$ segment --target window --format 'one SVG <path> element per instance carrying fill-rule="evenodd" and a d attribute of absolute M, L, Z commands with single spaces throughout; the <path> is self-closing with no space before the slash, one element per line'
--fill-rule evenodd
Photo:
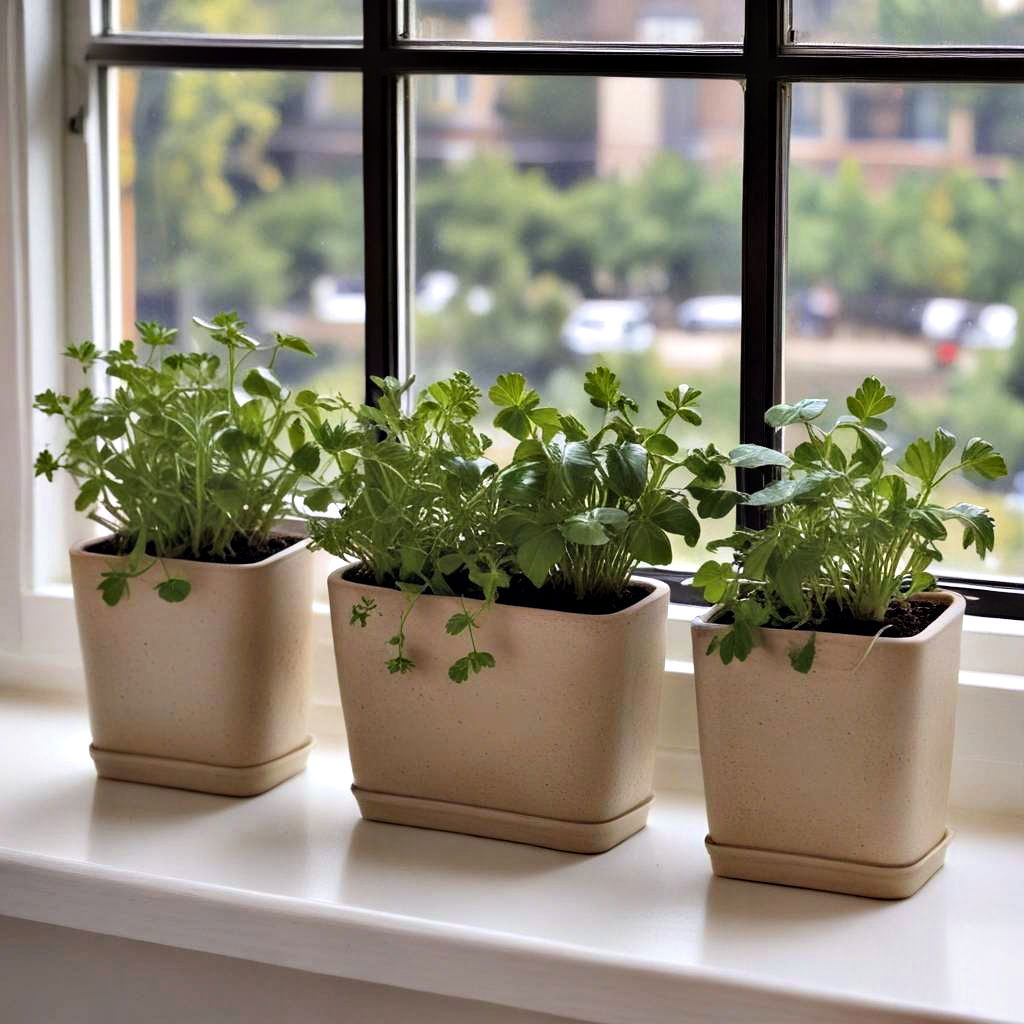
<path fill-rule="evenodd" d="M 167 0 L 108 0 L 106 23 L 87 44 L 106 101 L 107 178 L 113 334 L 139 316 L 182 321 L 195 308 L 234 305 L 259 327 L 303 330 L 330 353 L 317 370 L 350 389 L 371 374 L 416 371 L 425 378 L 462 366 L 485 378 L 514 360 L 555 401 L 568 403 L 570 372 L 597 355 L 616 364 L 643 398 L 684 378 L 708 394 L 706 440 L 779 444 L 762 413 L 786 392 L 836 397 L 865 369 L 880 373 L 905 396 L 899 435 L 939 416 L 955 431 L 992 435 L 1013 463 L 1011 481 L 982 495 L 1000 514 L 1000 549 L 982 571 L 950 550 L 948 584 L 971 594 L 975 613 L 1024 618 L 1024 330 L 1017 346 L 1017 310 L 1024 307 L 1017 220 L 1024 184 L 1024 45 L 1024 2 L 973 0 L 569 0 L 558 4 L 521 0 L 293 0 L 288 5 Z M 679 570 L 670 572 L 676 598 L 692 597 Z M 754 490 L 761 471 L 744 471 L 738 486 Z"/>

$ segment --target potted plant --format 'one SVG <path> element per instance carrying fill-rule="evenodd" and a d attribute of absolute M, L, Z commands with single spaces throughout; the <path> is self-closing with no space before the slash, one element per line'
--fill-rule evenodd
<path fill-rule="evenodd" d="M 87 386 L 72 397 L 48 391 L 35 398 L 35 409 L 63 420 L 69 439 L 57 455 L 45 449 L 36 459 L 35 472 L 52 480 L 58 469 L 69 473 L 79 488 L 75 507 L 109 532 L 71 547 L 70 559 L 93 738 L 91 752 L 100 776 L 233 795 L 254 795 L 302 770 L 312 744 L 306 729 L 309 689 L 311 569 L 304 530 L 283 521 L 299 478 L 315 470 L 320 457 L 272 369 L 283 349 L 314 355 L 302 339 L 278 334 L 272 345 L 259 346 L 234 314 L 220 314 L 210 323 L 196 319 L 222 353 L 174 351 L 175 331 L 153 323 L 137 323 L 141 352 L 131 340 L 104 354 L 91 342 L 69 347 L 66 354 L 88 373 L 103 365 L 110 384 L 110 397 L 98 397 Z"/>
<path fill-rule="evenodd" d="M 315 516 L 310 529 L 316 544 L 350 562 L 328 579 L 336 657 L 357 798 L 364 818 L 462 832 L 580 852 L 603 852 L 643 827 L 650 805 L 657 719 L 665 653 L 666 585 L 634 574 L 639 562 L 665 563 L 671 559 L 670 533 L 695 544 L 700 531 L 689 500 L 726 510 L 731 500 L 716 497 L 725 473 L 712 453 L 680 454 L 668 431 L 675 422 L 698 423 L 695 389 L 677 388 L 666 394 L 656 428 L 635 426 L 636 403 L 621 394 L 616 376 L 602 367 L 586 375 L 586 392 L 602 416 L 597 430 L 546 406 L 518 373 L 501 376 L 488 394 L 499 410 L 494 426 L 511 436 L 515 454 L 504 468 L 487 457 L 490 439 L 475 428 L 481 394 L 465 372 L 425 387 L 409 414 L 401 410 L 407 384 L 377 379 L 381 395 L 374 408 L 322 400 L 309 408 L 312 435 L 335 460 L 335 479 L 307 496 L 315 511 L 341 504 L 337 517 Z M 688 493 L 669 487 L 669 477 L 683 468 L 697 469 Z M 348 421 L 332 425 L 322 418 L 341 407 Z"/>
<path fill-rule="evenodd" d="M 964 599 L 937 589 L 928 567 L 937 560 L 949 524 L 963 528 L 963 543 L 983 556 L 994 547 L 994 522 L 987 510 L 972 504 L 939 505 L 936 489 L 958 470 L 992 481 L 1007 471 L 1002 457 L 983 439 L 971 439 L 952 460 L 957 438 L 941 428 L 909 445 L 897 463 L 880 433 L 895 399 L 875 377 L 868 377 L 847 401 L 848 412 L 829 430 L 817 425 L 828 403 L 817 398 L 771 408 L 765 416 L 769 426 L 798 428 L 805 437 L 789 455 L 747 444 L 729 453 L 732 466 L 780 468 L 782 477 L 749 497 L 746 504 L 772 511 L 771 522 L 760 532 L 742 530 L 720 543 L 736 552 L 732 563 L 707 562 L 694 578 L 713 608 L 693 621 L 693 640 L 700 742 L 709 824 L 707 844 L 715 874 L 886 898 L 910 896 L 942 865 L 950 836 L 946 823 Z"/>

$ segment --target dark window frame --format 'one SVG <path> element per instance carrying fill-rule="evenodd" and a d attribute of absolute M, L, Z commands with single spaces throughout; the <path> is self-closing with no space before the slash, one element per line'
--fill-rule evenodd
<path fill-rule="evenodd" d="M 743 442 L 778 447 L 780 433 L 764 425 L 763 410 L 781 400 L 791 83 L 797 82 L 1024 83 L 1024 49 L 993 47 L 792 46 L 790 0 L 745 0 L 745 36 L 743 44 L 686 46 L 627 44 L 527 43 L 477 43 L 411 40 L 399 19 L 407 20 L 407 0 L 363 0 L 363 39 L 203 37 L 152 33 L 111 33 L 108 0 L 103 33 L 93 38 L 86 58 L 97 67 L 143 67 L 352 72 L 362 75 L 366 317 L 365 375 L 398 374 L 403 341 L 407 252 L 402 251 L 408 214 L 404 132 L 408 124 L 403 77 L 420 73 L 732 79 L 744 86 L 742 242 L 742 320 L 740 374 L 740 435 Z M 939 583 L 968 597 L 968 613 L 1024 620 L 1024 582 L 942 575 Z M 704 603 L 681 571 L 648 570 L 669 582 L 676 602 Z M 740 490 L 752 491 L 765 483 L 763 470 L 738 470 Z M 741 524 L 757 526 L 756 509 L 738 509 Z"/>

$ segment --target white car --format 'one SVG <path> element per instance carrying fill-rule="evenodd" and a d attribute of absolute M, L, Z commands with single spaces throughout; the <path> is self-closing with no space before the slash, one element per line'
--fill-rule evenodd
<path fill-rule="evenodd" d="M 589 355 L 613 351 L 638 352 L 650 348 L 655 338 L 655 329 L 649 318 L 645 303 L 633 300 L 587 300 L 580 304 L 568 317 L 563 327 L 561 336 L 564 345 L 576 354 Z"/>
<path fill-rule="evenodd" d="M 715 295 L 694 297 L 680 304 L 676 313 L 678 326 L 687 331 L 737 331 L 741 328 L 742 312 L 741 296 L 733 295 Z"/>
<path fill-rule="evenodd" d="M 974 321 L 964 328 L 962 339 L 963 347 L 976 348 L 1008 349 L 1013 347 L 1017 337 L 1018 315 L 1014 307 L 1006 304 L 991 304 L 983 307 L 978 313 Z"/>
<path fill-rule="evenodd" d="M 366 303 L 363 283 L 357 280 L 341 278 L 331 275 L 322 275 L 315 279 L 310 289 L 313 313 L 319 319 L 327 323 L 350 324 L 364 323 L 366 316 Z"/>

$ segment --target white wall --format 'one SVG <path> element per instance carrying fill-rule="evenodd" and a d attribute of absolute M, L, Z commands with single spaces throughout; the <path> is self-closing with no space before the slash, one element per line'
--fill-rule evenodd
<path fill-rule="evenodd" d="M 94 934 L 0 916 L 0 1019 L 6 1024 L 230 1024 L 327 1024 L 572 1024 L 564 1018 L 324 976 L 252 962 Z"/>

